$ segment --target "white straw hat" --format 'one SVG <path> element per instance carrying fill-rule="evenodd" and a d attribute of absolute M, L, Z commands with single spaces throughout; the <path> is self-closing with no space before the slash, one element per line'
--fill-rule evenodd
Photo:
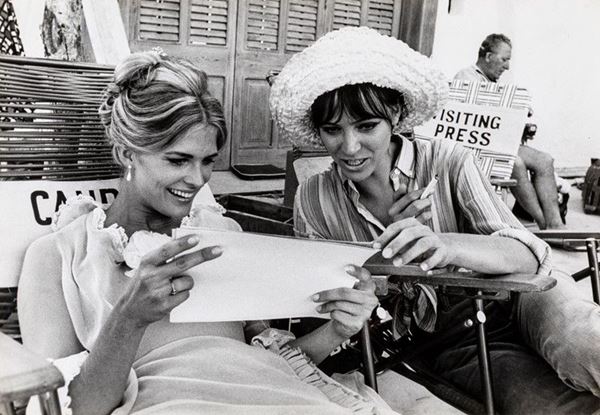
<path fill-rule="evenodd" d="M 294 144 L 320 145 L 321 141 L 310 117 L 310 107 L 321 94 L 349 84 L 370 83 L 400 91 L 404 96 L 407 116 L 395 127 L 394 131 L 406 130 L 423 123 L 435 115 L 442 108 L 448 93 L 448 82 L 444 74 L 433 65 L 429 58 L 415 51 L 398 39 L 380 34 L 375 30 L 365 27 L 341 29 L 327 33 L 312 45 L 291 58 L 276 78 L 271 88 L 270 99 L 271 114 L 278 125 L 282 134 Z"/>

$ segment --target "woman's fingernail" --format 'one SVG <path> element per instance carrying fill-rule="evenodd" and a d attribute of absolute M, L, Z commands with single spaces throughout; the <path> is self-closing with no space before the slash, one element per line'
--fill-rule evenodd
<path fill-rule="evenodd" d="M 387 248 L 382 251 L 382 256 L 385 258 L 390 258 L 392 255 L 392 250 L 389 248 Z"/>
<path fill-rule="evenodd" d="M 313 295 L 312 295 L 311 299 L 314 301 L 318 301 L 319 299 L 319 294 L 315 294 Z"/>
<path fill-rule="evenodd" d="M 211 253 L 214 255 L 220 255 L 223 251 L 221 247 L 215 247 L 211 249 Z"/>
<path fill-rule="evenodd" d="M 423 271 L 427 271 L 428 269 L 428 265 L 426 263 L 422 263 L 421 262 L 420 267 Z"/>
<path fill-rule="evenodd" d="M 199 242 L 199 238 L 197 236 L 193 236 L 188 239 L 188 244 L 190 245 L 194 245 L 198 243 Z"/>
<path fill-rule="evenodd" d="M 403 265 L 403 261 L 402 258 L 397 258 L 393 260 L 393 263 L 395 266 L 399 266 Z"/>
<path fill-rule="evenodd" d="M 381 243 L 377 242 L 374 242 L 372 246 L 375 249 L 380 249 L 381 247 Z"/>
<path fill-rule="evenodd" d="M 320 305 L 316 307 L 316 309 L 318 312 L 322 312 L 323 308 L 323 307 L 324 306 Z"/>
<path fill-rule="evenodd" d="M 355 269 L 353 265 L 346 265 L 344 268 L 345 271 L 348 272 L 353 272 Z"/>

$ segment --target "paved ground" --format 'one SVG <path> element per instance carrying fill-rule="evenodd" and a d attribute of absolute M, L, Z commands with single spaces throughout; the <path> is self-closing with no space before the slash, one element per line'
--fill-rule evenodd
<path fill-rule="evenodd" d="M 379 387 L 381 396 L 396 410 L 405 415 L 419 415 L 461 414 L 462 412 L 448 405 L 434 396 L 421 386 L 393 372 L 387 372 L 379 375 Z M 247 181 L 240 180 L 230 172 L 215 172 L 210 181 L 214 194 L 283 190 L 284 180 L 269 180 Z M 584 214 L 582 207 L 581 191 L 575 187 L 571 187 L 568 207 L 567 222 L 567 230 L 590 231 L 600 231 L 600 216 Z M 570 273 L 576 272 L 586 266 L 587 260 L 585 252 L 570 252 L 553 250 L 553 257 L 555 267 Z M 578 282 L 582 292 L 590 296 L 589 279 Z M 535 224 L 526 223 L 527 228 L 536 229 Z"/>

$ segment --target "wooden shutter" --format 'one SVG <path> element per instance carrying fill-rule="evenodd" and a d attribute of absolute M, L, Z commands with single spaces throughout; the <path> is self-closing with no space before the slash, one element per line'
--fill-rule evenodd
<path fill-rule="evenodd" d="M 180 11 L 181 9 L 180 0 L 141 0 L 139 11 L 139 39 L 145 40 L 175 42 L 179 42 Z"/>
<path fill-rule="evenodd" d="M 317 37 L 317 29 L 319 0 L 290 0 L 288 12 L 285 52 L 297 52 L 302 50 L 313 43 Z"/>
<path fill-rule="evenodd" d="M 249 0 L 248 3 L 246 32 L 245 36 L 247 49 L 252 50 L 277 50 L 278 46 L 279 17 L 280 11 L 280 0 Z"/>
<path fill-rule="evenodd" d="M 367 22 L 367 26 L 377 30 L 381 33 L 390 36 L 395 36 L 398 34 L 393 32 L 394 8 L 394 0 L 370 0 L 368 3 Z"/>
<path fill-rule="evenodd" d="M 228 29 L 228 0 L 190 0 L 190 25 L 188 42 L 193 45 L 224 46 L 227 44 Z"/>
<path fill-rule="evenodd" d="M 333 23 L 332 28 L 333 30 L 349 26 L 361 26 L 361 0 L 335 0 L 333 12 Z"/>

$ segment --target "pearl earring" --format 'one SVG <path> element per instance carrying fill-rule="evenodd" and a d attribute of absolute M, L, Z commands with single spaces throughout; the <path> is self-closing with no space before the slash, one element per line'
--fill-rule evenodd
<path fill-rule="evenodd" d="M 130 163 L 127 167 L 127 171 L 126 173 L 125 180 L 129 182 L 132 180 L 132 166 Z"/>

